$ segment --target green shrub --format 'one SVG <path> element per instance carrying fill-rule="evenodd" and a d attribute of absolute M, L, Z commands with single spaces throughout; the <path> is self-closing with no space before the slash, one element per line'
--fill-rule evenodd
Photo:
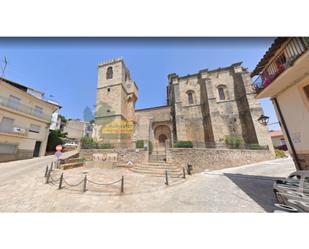
<path fill-rule="evenodd" d="M 233 136 L 226 136 L 225 139 L 225 143 L 230 147 L 235 148 L 239 148 L 240 146 L 240 145 L 244 144 L 244 142 L 242 138 L 241 137 Z"/>
<path fill-rule="evenodd" d="M 137 140 L 136 143 L 136 148 L 144 148 L 144 140 Z"/>
<path fill-rule="evenodd" d="M 193 146 L 192 141 L 177 141 L 174 145 L 174 147 L 179 148 L 192 148 Z"/>
<path fill-rule="evenodd" d="M 107 143 L 103 143 L 105 144 L 99 144 L 98 147 L 100 149 L 112 149 L 113 148 L 111 144 Z"/>
<path fill-rule="evenodd" d="M 91 149 L 98 148 L 98 144 L 97 143 L 92 137 L 84 136 L 85 137 L 81 138 L 81 148 L 84 149 Z"/>
<path fill-rule="evenodd" d="M 275 151 L 276 157 L 281 158 L 285 157 L 285 152 L 283 150 L 275 149 Z"/>

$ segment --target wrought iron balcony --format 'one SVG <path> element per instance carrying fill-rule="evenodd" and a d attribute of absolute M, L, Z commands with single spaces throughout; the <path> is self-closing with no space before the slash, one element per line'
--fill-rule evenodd
<path fill-rule="evenodd" d="M 0 106 L 2 106 L 13 109 L 20 112 L 31 115 L 44 120 L 49 121 L 51 120 L 51 115 L 49 115 L 46 113 L 39 111 L 32 106 L 20 103 L 15 103 L 11 102 L 9 98 L 2 96 L 0 96 Z"/>
<path fill-rule="evenodd" d="M 268 86 L 279 76 L 285 71 L 289 68 L 293 66 L 294 62 L 304 53 L 309 49 L 309 43 L 308 38 L 294 37 L 296 38 L 290 38 L 288 42 L 284 46 L 283 48 L 280 48 L 280 52 L 274 56 L 260 74 L 256 78 L 253 83 L 253 87 L 257 94 L 264 90 Z"/>

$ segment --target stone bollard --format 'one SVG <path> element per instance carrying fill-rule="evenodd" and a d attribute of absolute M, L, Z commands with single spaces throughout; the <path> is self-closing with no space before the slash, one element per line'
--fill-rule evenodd
<path fill-rule="evenodd" d="M 85 175 L 84 179 L 83 192 L 86 192 L 87 190 L 87 175 Z"/>
<path fill-rule="evenodd" d="M 63 172 L 60 177 L 60 179 L 58 189 L 60 190 L 62 188 L 63 176 Z"/>
<path fill-rule="evenodd" d="M 125 192 L 124 191 L 124 176 L 122 176 L 121 183 L 121 193 Z"/>
<path fill-rule="evenodd" d="M 169 185 L 168 178 L 168 172 L 166 169 L 165 174 L 165 184 L 168 185 Z"/>

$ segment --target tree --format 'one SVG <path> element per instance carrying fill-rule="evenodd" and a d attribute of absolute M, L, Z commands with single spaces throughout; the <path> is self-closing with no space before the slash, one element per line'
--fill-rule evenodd
<path fill-rule="evenodd" d="M 64 116 L 59 114 L 59 117 L 61 121 L 60 124 L 60 130 L 63 131 L 63 129 L 67 122 L 67 120 Z"/>
<path fill-rule="evenodd" d="M 55 151 L 56 146 L 60 144 L 61 146 L 64 142 L 64 140 L 62 139 L 66 138 L 67 133 L 64 133 L 60 130 L 51 130 L 48 137 L 47 147 L 47 151 Z"/>

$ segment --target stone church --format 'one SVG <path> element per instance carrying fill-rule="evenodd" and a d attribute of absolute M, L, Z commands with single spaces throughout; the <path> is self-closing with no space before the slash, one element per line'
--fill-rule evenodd
<path fill-rule="evenodd" d="M 172 147 L 176 141 L 192 141 L 194 147 L 208 147 L 212 148 L 224 146 L 226 136 L 241 137 L 245 144 L 272 146 L 268 130 L 257 121 L 263 112 L 260 103 L 254 98 L 255 94 L 253 89 L 249 71 L 241 66 L 241 63 L 236 63 L 229 66 L 212 70 L 204 69 L 194 74 L 183 76 L 179 76 L 174 73 L 168 75 L 167 94 L 167 105 L 135 110 L 135 104 L 138 98 L 138 88 L 122 58 L 104 62 L 98 66 L 98 77 L 95 126 L 95 138 L 101 143 L 109 143 L 116 147 L 134 148 L 137 140 L 144 140 L 146 147 L 151 140 L 154 152 L 159 153 L 168 147 Z"/>

